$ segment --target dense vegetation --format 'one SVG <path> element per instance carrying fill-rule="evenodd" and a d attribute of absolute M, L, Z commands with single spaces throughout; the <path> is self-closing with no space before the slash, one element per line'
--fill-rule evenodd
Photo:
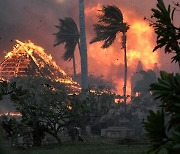
<path fill-rule="evenodd" d="M 156 112 L 151 111 L 147 118 L 147 122 L 144 122 L 144 127 L 147 132 L 146 134 L 149 138 L 151 142 L 149 153 L 166 153 L 171 154 L 179 153 L 180 149 L 180 91 L 180 74 L 175 74 L 165 72 L 161 72 L 157 83 L 155 83 L 150 86 L 150 90 L 155 99 L 160 99 L 161 104 L 160 105 L 161 109 Z M 163 0 L 159 0 L 157 4 L 157 9 L 152 9 L 153 14 L 151 18 L 155 18 L 155 22 L 150 21 L 152 26 L 153 26 L 157 35 L 157 45 L 154 49 L 154 51 L 161 47 L 165 46 L 165 53 L 174 52 L 176 56 L 172 57 L 172 61 L 174 61 L 180 64 L 180 49 L 179 44 L 180 36 L 179 38 L 180 33 L 180 29 L 176 27 L 173 23 L 174 11 L 176 11 L 175 7 L 172 11 L 170 5 L 168 6 L 168 10 L 165 6 Z"/>

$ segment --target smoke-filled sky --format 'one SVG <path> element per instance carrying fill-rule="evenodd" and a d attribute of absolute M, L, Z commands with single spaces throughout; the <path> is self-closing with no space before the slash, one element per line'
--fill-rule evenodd
<path fill-rule="evenodd" d="M 104 50 L 100 48 L 103 43 L 98 43 L 89 45 L 89 41 L 91 40 L 94 34 L 92 24 L 97 21 L 97 10 L 101 8 L 104 5 L 116 5 L 121 9 L 124 15 L 124 20 L 130 25 L 130 29 L 127 34 L 128 66 L 129 70 L 128 73 L 129 79 L 135 70 L 138 59 L 142 61 L 145 69 L 152 69 L 154 63 L 158 63 L 160 70 L 165 70 L 169 72 L 178 72 L 178 68 L 177 64 L 171 64 L 171 59 L 172 55 L 165 55 L 163 51 L 152 52 L 152 50 L 155 45 L 156 36 L 153 30 L 149 25 L 148 22 L 143 20 L 144 17 L 151 17 L 151 8 L 155 7 L 156 0 L 84 0 L 85 2 L 86 24 L 88 55 L 89 73 L 97 75 L 103 75 L 105 79 L 111 80 L 119 87 L 119 91 L 121 91 L 123 84 L 122 82 L 123 78 L 123 51 L 121 48 L 121 35 L 119 34 L 113 45 L 109 49 Z M 0 0 L 0 52 L 1 50 L 0 59 L 2 61 L 5 51 L 11 50 L 17 39 L 24 41 L 30 40 L 36 44 L 43 47 L 48 54 L 51 54 L 58 64 L 68 73 L 72 73 L 72 62 L 64 62 L 62 58 L 63 50 L 64 52 L 63 46 L 53 47 L 55 39 L 52 34 L 57 32 L 55 25 L 59 24 L 58 18 L 73 17 L 79 26 L 78 15 L 78 4 L 79 0 Z M 78 73 L 80 70 L 79 54 L 77 49 L 76 53 Z M 175 23 L 179 24 L 178 18 L 178 14 L 175 14 Z M 165 0 L 166 4 L 172 2 L 171 0 Z"/>

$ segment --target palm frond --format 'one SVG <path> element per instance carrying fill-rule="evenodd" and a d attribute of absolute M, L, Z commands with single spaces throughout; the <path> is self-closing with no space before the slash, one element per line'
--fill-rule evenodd
<path fill-rule="evenodd" d="M 123 15 L 121 11 L 118 7 L 114 6 L 103 6 L 103 9 L 100 11 L 104 14 L 100 16 L 99 15 L 99 20 L 100 18 L 99 22 L 103 22 L 108 24 L 112 22 L 105 22 L 108 21 L 112 21 L 122 23 L 123 21 Z M 107 19 L 109 20 L 106 20 Z"/>
<path fill-rule="evenodd" d="M 102 48 L 108 48 L 114 41 L 118 32 L 125 32 L 129 29 L 129 25 L 128 24 L 123 22 L 123 16 L 120 10 L 120 9 L 115 6 L 103 6 L 103 9 L 99 11 L 103 14 L 101 14 L 97 17 L 99 18 L 98 23 L 93 25 L 94 26 L 95 36 L 90 42 L 91 44 L 100 41 L 104 41 Z"/>
<path fill-rule="evenodd" d="M 150 89 L 153 95 L 154 97 L 155 95 L 155 99 L 160 99 L 162 103 L 161 107 L 162 106 L 168 114 L 169 112 L 170 114 L 170 120 L 168 128 L 171 129 L 171 128 L 175 128 L 179 125 L 180 125 L 180 87 L 180 76 L 178 73 L 174 75 L 175 74 L 171 74 L 161 71 L 160 74 L 161 75 L 159 79 L 158 78 L 158 83 L 155 83 L 150 86 Z"/>
<path fill-rule="evenodd" d="M 76 45 L 78 44 L 80 35 L 79 32 L 78 28 L 75 22 L 72 18 L 67 18 L 63 19 L 59 19 L 60 23 L 59 26 L 55 26 L 60 30 L 58 32 L 53 34 L 54 36 L 55 34 L 56 40 L 54 46 L 60 45 L 61 44 L 65 44 L 65 51 L 63 56 L 64 60 L 71 60 L 72 56 L 73 57 Z"/>
<path fill-rule="evenodd" d="M 149 152 L 152 152 L 157 153 L 163 149 L 164 148 L 165 148 L 168 141 L 168 138 L 166 134 L 166 129 L 164 115 L 163 111 L 159 111 L 155 112 L 151 110 L 150 109 L 149 114 L 147 117 L 147 121 L 145 122 L 143 122 L 145 130 L 146 130 L 146 134 L 149 138 L 152 144 L 150 147 Z"/>
<path fill-rule="evenodd" d="M 69 60 L 69 61 L 73 58 L 76 45 L 77 45 L 77 42 L 75 41 L 69 41 L 71 42 L 66 42 L 65 46 L 65 50 L 66 50 L 63 55 L 63 59 L 66 61 Z"/>
<path fill-rule="evenodd" d="M 153 18 L 157 21 L 154 22 L 150 20 L 151 24 L 154 28 L 156 35 L 157 33 L 157 38 L 156 42 L 157 44 L 153 51 L 155 51 L 160 48 L 165 47 L 165 53 L 175 52 L 176 56 L 172 57 L 172 62 L 174 61 L 179 63 L 180 65 L 180 48 L 179 43 L 178 43 L 180 39 L 179 35 L 180 31 L 180 28 L 174 26 L 173 22 L 173 18 L 175 10 L 175 8 L 171 10 L 171 6 L 169 4 L 167 9 L 166 6 L 165 7 L 163 0 L 158 0 L 157 7 L 157 9 L 152 9 L 153 15 L 150 17 Z"/>

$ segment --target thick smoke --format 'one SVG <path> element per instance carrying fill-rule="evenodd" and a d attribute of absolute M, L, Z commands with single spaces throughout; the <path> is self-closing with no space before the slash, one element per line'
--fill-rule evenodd
<path fill-rule="evenodd" d="M 55 38 L 52 34 L 58 31 L 57 30 L 54 25 L 58 25 L 59 23 L 58 19 L 66 17 L 73 17 L 77 23 L 79 23 L 78 18 L 78 0 L 0 0 L 0 49 L 1 53 L 0 55 L 1 61 L 4 56 L 3 52 L 11 50 L 13 45 L 15 44 L 15 40 L 18 39 L 22 41 L 30 40 L 36 44 L 43 47 L 47 53 L 51 54 L 60 66 L 68 73 L 72 73 L 72 62 L 64 62 L 62 58 L 62 54 L 64 50 L 62 46 L 54 48 L 53 46 Z M 101 45 L 101 43 L 96 44 L 96 48 L 93 48 L 94 46 L 89 45 L 89 42 L 92 38 L 94 32 L 93 31 L 92 24 L 97 21 L 96 14 L 97 16 L 97 5 L 100 9 L 102 5 L 116 5 L 121 8 L 121 9 L 124 14 L 125 21 L 133 22 L 137 20 L 143 21 L 144 16 L 150 17 L 151 12 L 151 8 L 155 7 L 156 1 L 128 0 L 112 0 L 114 1 L 106 0 L 85 0 L 86 12 L 86 24 L 87 38 L 89 61 L 89 72 L 98 75 L 103 75 L 107 79 L 111 80 L 115 80 L 123 77 L 123 53 L 119 55 L 120 47 L 120 37 L 118 37 L 117 42 L 108 49 L 102 52 L 99 49 Z M 174 65 L 170 65 L 170 56 L 165 56 L 163 51 L 158 53 L 160 58 L 158 60 L 160 69 L 170 71 L 177 71 L 178 69 Z M 134 63 L 132 68 L 130 65 L 128 73 L 129 76 L 135 71 L 136 63 Z M 76 52 L 78 72 L 80 72 L 80 64 L 78 50 Z M 155 34 L 149 35 L 151 44 L 155 45 Z M 132 32 L 130 32 L 128 38 L 128 39 L 135 40 Z M 136 42 L 129 41 L 131 48 Z M 112 49 L 113 57 L 109 57 L 111 51 Z M 101 52 L 100 54 L 94 54 L 97 52 Z M 101 57 L 96 57 L 98 55 Z M 96 50 L 95 52 L 91 51 Z"/>
<path fill-rule="evenodd" d="M 15 40 L 18 39 L 22 41 L 32 40 L 36 44 L 45 48 L 46 52 L 51 53 L 55 58 L 59 62 L 63 64 L 61 56 L 61 52 L 62 48 L 60 47 L 54 48 L 53 46 L 54 42 L 54 38 L 53 33 L 58 32 L 54 25 L 58 25 L 59 23 L 58 19 L 66 17 L 71 15 L 71 11 L 69 11 L 74 9 L 74 4 L 67 5 L 68 1 L 65 2 L 61 0 L 1 0 L 0 3 L 0 41 L 1 61 L 4 56 L 3 52 L 11 50 L 13 45 L 15 44 Z"/>

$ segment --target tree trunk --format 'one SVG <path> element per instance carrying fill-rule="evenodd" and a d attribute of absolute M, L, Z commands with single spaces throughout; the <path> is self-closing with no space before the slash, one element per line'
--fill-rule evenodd
<path fill-rule="evenodd" d="M 61 140 L 57 134 L 52 135 L 55 137 L 59 144 L 63 143 L 61 141 Z"/>
<path fill-rule="evenodd" d="M 88 90 L 88 75 L 87 54 L 86 38 L 85 27 L 85 23 L 84 6 L 84 0 L 79 0 L 79 15 L 80 31 L 80 45 L 81 53 L 80 51 L 81 55 L 81 74 L 82 90 L 82 94 L 85 95 Z"/>
<path fill-rule="evenodd" d="M 127 80 L 127 62 L 126 47 L 126 34 L 127 33 L 123 32 L 123 41 L 124 55 L 124 67 L 125 65 L 124 72 L 124 84 L 123 89 L 124 95 L 123 93 L 124 97 L 123 95 L 124 98 L 125 110 L 126 113 L 126 98 L 127 100 L 126 94 Z"/>
<path fill-rule="evenodd" d="M 33 135 L 33 147 L 40 147 L 42 143 L 42 139 L 37 135 Z"/>
<path fill-rule="evenodd" d="M 43 133 L 45 133 L 41 126 L 40 127 L 40 122 L 35 118 L 33 122 L 33 128 L 32 126 L 33 130 L 32 134 L 33 138 L 33 146 L 35 147 L 37 147 L 41 146 L 43 138 L 44 138 L 45 134 Z"/>
<path fill-rule="evenodd" d="M 74 54 L 72 59 L 73 61 L 73 68 L 74 74 L 74 78 L 75 80 L 77 75 L 76 72 L 76 67 L 75 56 Z"/>
<path fill-rule="evenodd" d="M 59 144 L 61 144 L 62 143 L 60 137 L 59 137 L 57 132 L 52 132 L 48 130 L 45 132 L 47 133 L 56 139 Z"/>

